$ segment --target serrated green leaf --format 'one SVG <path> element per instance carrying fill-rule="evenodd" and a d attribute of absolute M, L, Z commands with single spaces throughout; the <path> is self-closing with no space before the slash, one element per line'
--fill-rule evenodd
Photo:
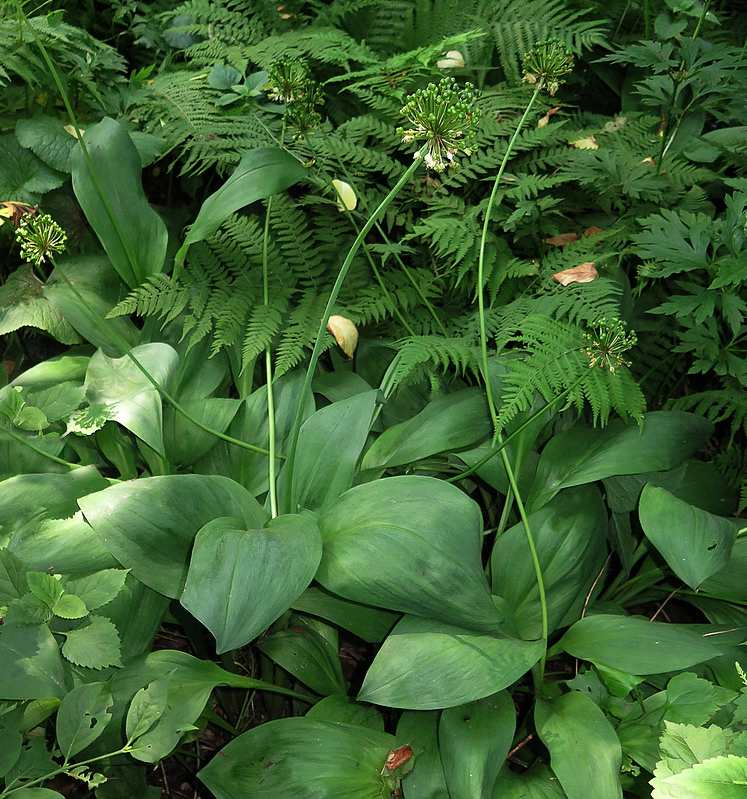
<path fill-rule="evenodd" d="M 62 647 L 63 656 L 77 665 L 98 670 L 112 666 L 121 666 L 121 646 L 118 632 L 114 624 L 107 619 L 100 616 L 92 616 L 89 622 L 77 629 L 65 634 L 65 642 Z"/>
<path fill-rule="evenodd" d="M 23 147 L 31 150 L 41 159 L 52 168 L 59 171 L 69 173 L 71 169 L 71 152 L 78 139 L 65 130 L 65 123 L 61 120 L 42 114 L 38 114 L 30 119 L 22 119 L 17 122 L 15 132 L 19 142 Z"/>
<path fill-rule="evenodd" d="M 103 427 L 106 422 L 115 418 L 115 410 L 103 403 L 96 403 L 71 413 L 67 421 L 66 434 L 73 433 L 81 435 L 91 435 Z"/>
<path fill-rule="evenodd" d="M 78 686 L 65 696 L 57 712 L 56 728 L 58 744 L 66 761 L 89 745 L 101 735 L 112 717 L 108 710 L 112 706 L 113 701 L 108 683 L 94 682 Z"/>
<path fill-rule="evenodd" d="M 66 177 L 50 168 L 29 150 L 20 145 L 14 133 L 8 133 L 0 137 L 0 194 L 4 201 L 18 201 L 33 205 L 38 203 L 42 194 L 62 185 Z"/>
<path fill-rule="evenodd" d="M 23 700 L 43 698 L 52 696 L 60 698 L 66 694 L 64 673 L 58 645 L 46 625 L 13 625 L 6 621 L 0 628 L 0 672 L 3 676 L 0 682 L 0 699 Z"/>
<path fill-rule="evenodd" d="M 653 786 L 652 799 L 742 799 L 747 793 L 747 757 L 727 755 L 712 758 L 702 763 L 697 764 L 676 774 L 664 777 L 655 776 L 651 781 Z"/>
<path fill-rule="evenodd" d="M 28 590 L 28 584 L 26 578 L 27 567 L 20 559 L 7 549 L 0 549 L 0 604 L 5 604 L 24 595 Z"/>
<path fill-rule="evenodd" d="M 52 608 L 52 613 L 58 617 L 70 620 L 76 619 L 80 619 L 88 615 L 89 609 L 83 601 L 77 596 L 66 593 L 58 600 Z"/>
<path fill-rule="evenodd" d="M 95 610 L 105 605 L 116 597 L 124 586 L 129 570 L 125 569 L 106 569 L 97 572 L 79 577 L 63 577 L 63 584 L 66 591 L 79 597 L 89 610 Z"/>
<path fill-rule="evenodd" d="M 7 334 L 23 327 L 33 327 L 46 331 L 61 343 L 71 345 L 81 342 L 80 337 L 69 323 L 44 295 L 42 281 L 34 274 L 32 265 L 24 265 L 10 275 L 0 289 L 0 334 Z"/>
<path fill-rule="evenodd" d="M 64 593 L 64 590 L 59 580 L 49 574 L 35 571 L 27 571 L 26 577 L 30 590 L 34 595 L 51 608 L 57 603 Z"/>
<path fill-rule="evenodd" d="M 18 411 L 12 420 L 12 423 L 19 428 L 32 432 L 39 432 L 45 429 L 49 426 L 49 422 L 46 416 L 40 409 L 26 405 Z"/>

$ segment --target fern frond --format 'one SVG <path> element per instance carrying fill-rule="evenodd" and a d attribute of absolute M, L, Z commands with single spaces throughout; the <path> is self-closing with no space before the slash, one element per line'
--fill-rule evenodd
<path fill-rule="evenodd" d="M 445 338 L 438 336 L 420 336 L 406 338 L 396 344 L 398 351 L 388 369 L 385 378 L 385 392 L 388 396 L 396 389 L 418 381 L 436 369 L 446 370 L 453 369 L 462 376 L 468 372 L 476 376 L 479 374 L 479 354 L 477 348 L 460 338 Z"/>
<path fill-rule="evenodd" d="M 131 292 L 107 314 L 107 318 L 113 318 L 124 315 L 137 314 L 144 317 L 155 316 L 170 321 L 181 313 L 186 306 L 189 299 L 189 290 L 179 281 L 163 273 L 158 273 L 147 278 L 145 282 Z"/>
<path fill-rule="evenodd" d="M 701 392 L 679 398 L 672 406 L 677 410 L 684 410 L 693 412 L 704 416 L 714 423 L 729 422 L 730 426 L 730 446 L 740 429 L 747 435 L 747 395 L 744 390 L 730 387 L 724 389 Z"/>
<path fill-rule="evenodd" d="M 269 347 L 281 324 L 282 316 L 286 309 L 287 303 L 283 298 L 276 298 L 271 304 L 256 306 L 248 317 L 242 349 L 242 363 L 245 367 L 253 362 L 255 358 Z"/>
<path fill-rule="evenodd" d="M 574 405 L 580 413 L 586 401 L 590 404 L 593 422 L 606 423 L 612 410 L 622 417 L 640 420 L 645 409 L 645 401 L 639 388 L 625 365 L 618 366 L 614 373 L 599 367 L 590 368 L 590 361 L 584 350 L 586 343 L 580 329 L 541 315 L 533 315 L 525 318 L 513 338 L 522 351 L 521 357 L 506 360 L 507 371 L 503 379 L 502 403 L 498 415 L 498 425 L 502 430 L 517 414 L 530 409 L 537 392 L 549 403 L 564 394 L 568 405 Z"/>
<path fill-rule="evenodd" d="M 300 300 L 288 317 L 281 342 L 278 347 L 275 365 L 275 376 L 279 377 L 297 365 L 303 358 L 306 350 L 311 348 L 317 334 L 327 300 L 327 297 L 318 297 L 313 293 L 307 292 Z M 325 338 L 323 352 L 334 344 L 334 338 L 328 334 Z"/>

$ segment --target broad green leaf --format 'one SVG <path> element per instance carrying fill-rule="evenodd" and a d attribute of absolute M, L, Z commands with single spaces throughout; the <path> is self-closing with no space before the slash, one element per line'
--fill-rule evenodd
<path fill-rule="evenodd" d="M 5 282 L 0 288 L 0 335 L 5 335 L 22 327 L 34 327 L 45 331 L 63 344 L 75 344 L 81 341 L 80 337 L 59 311 L 44 295 L 42 282 L 34 273 L 33 266 L 25 264 L 8 276 Z"/>
<path fill-rule="evenodd" d="M 121 298 L 124 287 L 106 257 L 101 255 L 60 258 L 43 288 L 44 296 L 85 341 L 101 349 L 110 357 L 118 357 L 137 344 L 141 333 L 128 317 L 104 320 L 109 311 Z M 123 349 L 122 339 L 129 345 Z"/>
<path fill-rule="evenodd" d="M 66 177 L 50 168 L 32 152 L 20 145 L 14 133 L 8 133 L 0 136 L 0 195 L 4 201 L 18 201 L 33 205 L 38 204 L 43 194 L 62 185 Z"/>
<path fill-rule="evenodd" d="M 678 499 L 667 491 L 649 484 L 645 486 L 640 497 L 639 516 L 643 531 L 665 559 L 676 575 L 695 591 L 704 580 L 713 575 L 727 564 L 736 538 L 736 528 L 732 521 L 706 512 Z"/>
<path fill-rule="evenodd" d="M 491 795 L 494 784 L 506 760 L 516 729 L 516 710 L 510 694 L 505 690 L 493 695 L 469 704 L 447 709 L 442 712 L 438 730 L 439 747 L 446 781 L 450 795 L 462 799 L 482 799 Z"/>
<path fill-rule="evenodd" d="M 20 788 L 13 791 L 8 796 L 12 799 L 60 799 L 63 795 L 53 790 L 45 788 L 31 787 L 33 788 Z"/>
<path fill-rule="evenodd" d="M 560 785 L 558 779 L 547 766 L 543 765 L 536 761 L 529 769 L 519 775 L 507 769 L 502 769 L 495 786 L 491 799 L 567 799 L 566 795 Z"/>
<path fill-rule="evenodd" d="M 333 694 L 325 697 L 311 707 L 304 717 L 324 721 L 356 725 L 369 728 L 379 732 L 384 732 L 384 720 L 382 716 L 373 706 L 359 703 L 343 695 Z"/>
<path fill-rule="evenodd" d="M 129 430 L 160 454 L 164 455 L 162 420 L 162 406 L 160 394 L 127 354 L 120 358 L 109 358 L 100 350 L 90 359 L 85 382 L 87 399 L 91 406 L 104 405 L 109 416 Z M 161 386 L 167 384 L 177 365 L 178 355 L 169 345 L 161 343 L 139 345 L 130 351 Z"/>
<path fill-rule="evenodd" d="M 53 569 L 55 573 L 94 571 L 116 564 L 77 510 L 77 498 L 106 488 L 109 482 L 93 467 L 85 467 L 62 474 L 25 474 L 0 482 L 0 542 L 4 533 L 11 536 L 5 540 L 9 549 L 30 567 L 39 571 Z M 39 496 L 45 497 L 42 507 L 39 502 Z"/>
<path fill-rule="evenodd" d="M 268 456 L 219 441 L 194 466 L 196 471 L 209 474 L 221 474 L 231 478 L 242 485 L 255 497 L 268 491 Z M 286 443 L 298 405 L 304 401 L 304 419 L 314 413 L 314 401 L 311 395 L 301 398 L 301 392 L 304 376 L 300 369 L 285 374 L 274 382 L 276 448 L 280 455 L 286 455 Z M 266 386 L 260 386 L 241 405 L 228 429 L 227 434 L 266 449 L 269 445 L 269 418 Z"/>
<path fill-rule="evenodd" d="M 40 778 L 56 771 L 60 766 L 53 761 L 44 736 L 31 737 L 28 743 L 23 746 L 18 760 L 6 776 L 6 784 L 21 784 L 29 780 Z M 19 791 L 30 790 L 43 790 L 32 788 L 23 788 Z M 13 795 L 18 795 L 14 790 Z M 49 794 L 41 794 L 45 797 Z"/>
<path fill-rule="evenodd" d="M 58 744 L 66 761 L 82 750 L 99 737 L 111 719 L 111 715 L 108 711 L 113 702 L 108 683 L 95 682 L 79 685 L 64 697 L 57 713 L 56 728 Z"/>
<path fill-rule="evenodd" d="M 304 423 L 300 431 L 294 472 L 292 508 L 301 507 L 320 513 L 331 505 L 339 496 L 352 487 L 358 461 L 367 439 L 376 402 L 378 391 L 368 391 L 326 406 L 310 416 Z M 282 471 L 278 487 L 279 504 L 284 505 L 287 493 L 287 470 Z"/>
<path fill-rule="evenodd" d="M 164 410 L 163 430 L 166 455 L 170 463 L 181 465 L 190 465 L 203 456 L 219 441 L 214 434 L 204 431 L 188 420 L 171 405 Z M 177 400 L 187 413 L 208 427 L 221 433 L 225 433 L 241 405 L 241 401 L 237 399 L 210 397 L 184 400 L 177 396 Z"/>
<path fill-rule="evenodd" d="M 741 536 L 736 539 L 732 549 L 731 556 L 726 565 L 711 577 L 704 581 L 700 588 L 705 593 L 727 600 L 739 602 L 747 601 L 747 582 L 744 578 L 747 571 L 747 537 Z M 736 518 L 735 522 L 739 525 L 737 529 L 742 526 L 742 521 Z"/>
<path fill-rule="evenodd" d="M 401 614 L 372 607 L 340 598 L 317 586 L 311 586 L 292 603 L 292 608 L 327 620 L 351 632 L 368 643 L 381 643 L 397 621 L 401 618 Z"/>
<path fill-rule="evenodd" d="M 139 690 L 132 699 L 127 713 L 125 727 L 127 741 L 131 742 L 148 732 L 162 715 L 167 706 L 169 685 L 171 678 L 170 674 L 152 682 L 146 687 Z"/>
<path fill-rule="evenodd" d="M 108 569 L 77 577 L 73 576 L 62 579 L 66 591 L 81 598 L 89 610 L 95 610 L 105 605 L 115 598 L 124 586 L 128 571 L 121 569 Z"/>
<path fill-rule="evenodd" d="M 121 666 L 121 644 L 118 632 L 114 624 L 109 620 L 100 616 L 92 616 L 88 621 L 79 627 L 65 634 L 65 641 L 62 647 L 62 655 L 76 665 L 98 670 L 113 666 Z"/>
<path fill-rule="evenodd" d="M 51 609 L 54 615 L 68 620 L 79 619 L 83 618 L 88 615 L 89 610 L 81 599 L 75 595 L 66 593 L 53 605 Z"/>
<path fill-rule="evenodd" d="M 407 799 L 449 799 L 447 787 L 439 751 L 438 738 L 438 723 L 441 714 L 437 711 L 405 711 L 401 714 L 397 727 L 397 742 L 407 742 L 417 755 L 412 771 L 408 776 L 405 784 Z"/>
<path fill-rule="evenodd" d="M 351 488 L 321 515 L 319 522 L 324 540 L 324 555 L 315 579 L 328 590 L 354 601 L 440 620 L 475 630 L 495 631 L 503 618 L 492 603 L 481 561 L 482 523 L 479 506 L 456 487 L 436 479 L 417 476 L 400 476 L 379 480 Z"/>
<path fill-rule="evenodd" d="M 549 632 L 555 631 L 568 614 L 575 621 L 604 561 L 606 550 L 607 513 L 599 491 L 595 486 L 583 486 L 564 490 L 528 518 L 542 572 L 547 602 Z M 524 525 L 520 523 L 508 530 L 496 540 L 491 556 L 492 592 L 504 598 L 513 611 L 519 632 L 524 638 L 539 638 L 541 634 L 541 612 L 537 582 Z"/>
<path fill-rule="evenodd" d="M 551 766 L 569 799 L 589 799 L 589 790 L 593 790 L 594 799 L 622 799 L 622 790 L 620 782 L 620 771 L 622 756 L 620 743 L 614 729 L 602 711 L 588 695 L 574 691 L 548 702 L 540 700 L 535 707 L 535 723 L 539 736 L 550 752 Z"/>
<path fill-rule="evenodd" d="M 568 630 L 559 643 L 561 648 L 574 657 L 598 662 L 635 675 L 653 674 L 682 670 L 722 654 L 711 638 L 706 638 L 680 625 L 655 622 L 625 616 L 597 615 L 586 617 L 577 622 Z"/>
<path fill-rule="evenodd" d="M 384 799 L 382 773 L 388 752 L 396 748 L 393 736 L 366 728 L 302 718 L 287 718 L 262 724 L 230 742 L 198 775 L 217 799 L 244 799 L 249 796 L 255 799 L 337 799 Z"/>
<path fill-rule="evenodd" d="M 208 522 L 219 516 L 231 515 L 240 518 L 248 528 L 262 528 L 267 516 L 252 496 L 243 488 L 229 478 L 203 475 L 171 475 L 128 481 L 82 498 L 79 503 L 86 519 L 109 551 L 122 565 L 131 569 L 133 576 L 151 588 L 173 598 L 181 595 L 186 574 L 189 551 L 197 531 Z"/>
<path fill-rule="evenodd" d="M 23 742 L 22 728 L 24 717 L 24 708 L 22 704 L 11 710 L 6 710 L 0 717 L 0 778 L 4 777 L 17 761 L 20 755 Z"/>
<path fill-rule="evenodd" d="M 343 676 L 338 652 L 316 632 L 307 628 L 294 628 L 279 631 L 257 642 L 258 649 L 313 691 L 323 696 L 340 695 L 345 696 L 347 692 Z"/>
<path fill-rule="evenodd" d="M 733 755 L 726 755 L 713 758 L 676 774 L 662 778 L 655 777 L 652 781 L 653 788 L 652 799 L 742 799 L 747 793 L 747 758 Z"/>
<path fill-rule="evenodd" d="M 17 700 L 37 699 L 52 696 L 62 698 L 66 692 L 62 661 L 57 643 L 46 625 L 12 625 L 6 622 L 0 629 L 0 672 L 3 676 L 0 682 L 0 699 Z"/>
<path fill-rule="evenodd" d="M 69 173 L 71 169 L 71 156 L 73 148 L 77 143 L 77 138 L 66 130 L 64 121 L 39 112 L 30 119 L 22 119 L 17 122 L 15 130 L 17 139 L 22 146 L 30 150 L 52 168 L 61 172 Z"/>
<path fill-rule="evenodd" d="M 644 414 L 642 429 L 635 425 L 625 425 L 621 422 L 612 422 L 604 428 L 589 428 L 578 425 L 553 437 L 542 452 L 534 484 L 526 502 L 531 510 L 536 510 L 552 498 L 560 489 L 592 482 L 612 476 L 670 469 L 680 465 L 704 443 L 713 431 L 713 424 L 703 417 L 685 412 L 661 411 Z"/>
<path fill-rule="evenodd" d="M 528 671 L 539 659 L 543 650 L 542 641 L 527 641 L 478 633 L 438 621 L 405 615 L 384 642 L 367 673 L 359 695 L 358 700 L 385 706 L 421 710 L 429 710 L 456 706 L 489 696 L 511 685 Z"/>
<path fill-rule="evenodd" d="M 218 654 L 238 648 L 250 642 L 274 622 L 309 585 L 319 565 L 322 543 L 319 529 L 311 517 L 296 515 L 283 515 L 271 520 L 264 529 L 246 529 L 239 518 L 221 518 L 210 522 L 197 533 L 181 604 L 203 623 L 215 635 Z"/>
<path fill-rule="evenodd" d="M 11 384 L 15 386 L 35 388 L 46 388 L 70 381 L 82 381 L 91 355 L 72 348 L 62 355 L 56 356 L 40 363 L 21 373 Z"/>
<path fill-rule="evenodd" d="M 477 388 L 469 388 L 449 394 L 430 403 L 413 418 L 385 430 L 366 453 L 361 465 L 362 470 L 404 465 L 441 452 L 462 449 L 475 444 L 492 432 L 484 391 Z"/>
<path fill-rule="evenodd" d="M 221 224 L 234 212 L 256 201 L 286 190 L 305 176 L 305 170 L 299 161 L 285 150 L 261 146 L 246 153 L 227 182 L 203 202 L 198 215 L 175 258 L 177 268 L 182 264 L 190 245 L 207 238 L 217 231 Z"/>
<path fill-rule="evenodd" d="M 81 511 L 77 512 L 66 518 L 34 519 L 15 533 L 7 546 L 35 570 L 50 569 L 59 574 L 88 572 L 116 566 L 117 562 L 106 549 L 92 529 L 84 520 Z M 71 473 L 76 474 L 79 470 Z"/>
<path fill-rule="evenodd" d="M 161 272 L 164 266 L 168 236 L 165 224 L 148 202 L 143 189 L 141 179 L 142 166 L 137 150 L 125 128 L 112 118 L 106 117 L 100 122 L 87 128 L 83 137 L 87 150 L 87 158 L 79 144 L 74 148 L 71 162 L 73 189 L 87 219 L 99 238 L 113 266 L 125 283 L 131 288 L 137 287 L 149 276 Z"/>

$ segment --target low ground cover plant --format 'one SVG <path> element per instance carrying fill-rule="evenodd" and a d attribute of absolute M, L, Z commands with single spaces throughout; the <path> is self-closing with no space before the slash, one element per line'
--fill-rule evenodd
<path fill-rule="evenodd" d="M 0 77 L 6 85 L 0 176 L 5 261 L 0 272 L 0 330 L 4 343 L 0 416 L 0 798 L 177 796 L 326 797 L 450 799 L 728 797 L 745 781 L 747 594 L 744 578 L 745 293 L 744 26 L 738 14 L 709 2 L 583 3 L 312 3 L 295 6 L 198 1 L 79 6 L 80 18 L 14 1 L 0 4 Z"/>

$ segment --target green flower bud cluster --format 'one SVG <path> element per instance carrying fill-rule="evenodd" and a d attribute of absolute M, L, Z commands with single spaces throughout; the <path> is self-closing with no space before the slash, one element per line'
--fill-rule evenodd
<path fill-rule="evenodd" d="M 469 144 L 475 137 L 480 116 L 480 111 L 473 106 L 479 95 L 469 83 L 459 88 L 454 78 L 445 78 L 437 84 L 431 84 L 412 95 L 401 110 L 402 114 L 408 118 L 411 128 L 398 128 L 397 132 L 406 144 L 425 140 L 429 148 L 423 157 L 428 167 L 442 173 L 448 166 L 456 166 L 455 155 L 461 151 L 470 156 L 471 152 Z"/>
<path fill-rule="evenodd" d="M 273 64 L 268 71 L 269 98 L 285 104 L 288 122 L 297 129 L 297 135 L 302 135 L 320 124 L 321 116 L 315 107 L 323 104 L 324 100 L 321 89 L 309 76 L 308 66 L 303 60 L 296 58 L 284 58 Z"/>
<path fill-rule="evenodd" d="M 574 57 L 565 45 L 560 40 L 552 39 L 536 43 L 535 47 L 524 55 L 524 80 L 532 84 L 540 84 L 540 88 L 545 88 L 550 95 L 554 95 L 563 82 L 563 76 L 572 71 Z"/>
<path fill-rule="evenodd" d="M 67 236 L 59 224 L 55 222 L 49 214 L 32 215 L 28 214 L 22 217 L 15 232 L 16 241 L 20 244 L 21 255 L 24 260 L 39 267 L 43 261 L 65 251 L 66 247 Z"/>
<path fill-rule="evenodd" d="M 623 323 L 617 319 L 609 319 L 605 317 L 596 322 L 593 333 L 584 336 L 590 345 L 582 350 L 590 358 L 589 369 L 597 365 L 614 373 L 616 368 L 622 365 L 631 365 L 623 356 L 625 352 L 635 346 L 637 342 L 637 338 L 634 332 L 626 333 Z"/>

